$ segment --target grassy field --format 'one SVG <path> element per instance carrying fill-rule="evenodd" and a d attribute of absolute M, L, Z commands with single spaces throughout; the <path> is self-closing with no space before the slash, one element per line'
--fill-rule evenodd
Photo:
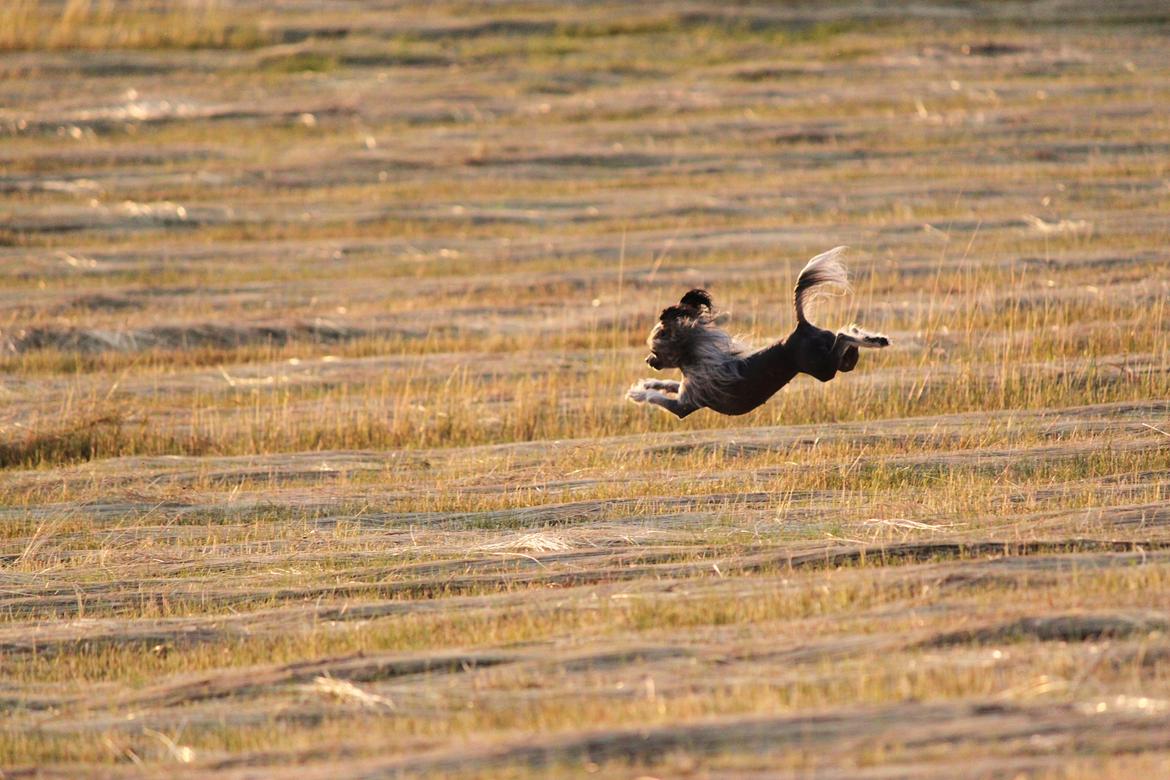
<path fill-rule="evenodd" d="M 1170 58 L 1170 13 L 1162 2 L 701 3 L 486 3 L 148 2 L 13 0 L 0 8 L 0 778 L 670 777 L 711 778 L 1129 778 L 1170 776 Z M 745 338 L 760 344 L 792 327 L 791 284 L 808 256 L 848 243 L 856 294 L 819 302 L 812 319 L 831 328 L 855 321 L 894 340 L 827 385 L 802 376 L 754 414 L 731 419 L 703 411 L 683 420 L 624 401 L 625 388 L 648 375 L 643 341 L 659 310 L 692 286 L 707 286 Z"/>

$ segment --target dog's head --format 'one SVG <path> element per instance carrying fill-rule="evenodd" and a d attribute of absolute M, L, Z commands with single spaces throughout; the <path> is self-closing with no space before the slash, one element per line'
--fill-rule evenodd
<path fill-rule="evenodd" d="M 712 299 L 705 290 L 695 289 L 685 294 L 678 304 L 668 307 L 661 312 L 658 323 L 653 328 L 647 341 L 650 352 L 645 361 L 652 369 L 659 370 L 680 367 L 686 361 L 685 346 L 689 340 L 680 337 L 684 329 L 693 328 L 701 322 L 705 317 L 709 317 L 712 310 Z"/>

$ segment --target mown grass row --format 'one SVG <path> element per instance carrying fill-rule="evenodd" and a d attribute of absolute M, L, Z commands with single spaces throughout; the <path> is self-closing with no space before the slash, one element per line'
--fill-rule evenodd
<path fill-rule="evenodd" d="M 586 374 L 540 373 L 532 377 L 484 379 L 459 370 L 442 380 L 383 380 L 377 384 L 318 388 L 254 389 L 225 400 L 195 392 L 180 406 L 100 398 L 69 401 L 63 413 L 33 417 L 10 431 L 0 448 L 0 466 L 34 467 L 129 455 L 228 455 L 323 450 L 458 447 L 505 442 L 588 438 L 671 430 L 678 426 L 656 410 L 634 407 L 621 399 L 627 384 L 638 376 L 622 362 Z M 1170 393 L 1170 370 L 1162 365 L 1128 367 L 1124 358 L 1057 370 L 1015 365 L 1006 349 L 1007 361 L 990 372 L 970 364 L 932 377 L 929 368 L 899 381 L 839 381 L 830 389 L 807 382 L 779 395 L 759 414 L 726 422 L 729 427 L 830 423 L 968 412 L 1050 408 L 1165 397 Z"/>
<path fill-rule="evenodd" d="M 193 691 L 182 740 L 202 756 L 319 744 L 324 735 L 360 721 L 362 733 L 338 731 L 334 744 L 381 755 L 393 744 L 406 751 L 411 737 L 452 737 L 538 728 L 544 734 L 574 730 L 584 720 L 593 726 L 668 723 L 724 714 L 779 713 L 892 702 L 1000 698 L 1006 701 L 1058 701 L 1068 695 L 1084 698 L 1119 689 L 1144 698 L 1168 695 L 1170 671 L 1163 662 L 1146 660 L 1140 647 L 1114 643 L 1115 654 L 1087 680 L 1082 673 L 1091 651 L 1076 643 L 1042 643 L 1023 635 L 986 651 L 962 650 L 956 655 L 916 644 L 955 625 L 954 610 L 1002 623 L 1059 602 L 1063 611 L 1146 608 L 1149 596 L 1167 590 L 1167 567 L 1147 564 L 1103 572 L 1079 572 L 1033 581 L 987 581 L 961 590 L 938 588 L 932 579 L 879 583 L 842 571 L 785 581 L 787 586 L 746 599 L 729 599 L 722 592 L 686 597 L 633 594 L 550 610 L 526 608 L 469 614 L 382 619 L 357 632 L 314 628 L 304 632 L 158 650 L 111 645 L 79 645 L 51 658 L 17 657 L 9 668 L 10 679 L 79 686 L 98 681 L 119 682 L 129 694 L 164 676 L 203 670 L 262 668 L 311 657 L 345 657 L 355 652 L 426 651 L 477 644 L 511 647 L 551 642 L 570 647 L 605 646 L 611 639 L 636 637 L 646 648 L 679 641 L 696 654 L 683 685 L 673 683 L 667 668 L 651 671 L 653 686 L 634 670 L 560 672 L 532 665 L 506 665 L 493 670 L 463 669 L 475 686 L 451 685 L 424 694 L 413 680 L 360 680 L 366 690 L 381 691 L 398 704 L 382 718 L 328 703 L 320 716 L 247 723 L 247 713 L 275 694 L 300 701 L 309 712 L 320 712 L 322 700 L 296 676 L 266 691 L 242 691 L 234 706 L 246 722 L 238 723 Z M 713 651 L 728 631 L 797 628 L 804 642 L 870 635 L 878 639 L 902 634 L 905 643 L 876 654 L 859 641 L 856 652 L 841 651 L 775 667 L 767 653 L 776 643 L 747 645 L 740 660 Z M 6 731 L 4 747 L 13 760 L 118 761 L 100 738 L 80 739 L 60 729 Z M 142 733 L 136 723 L 111 732 L 111 737 L 136 742 Z M 561 693 L 564 684 L 576 691 L 570 703 Z M 513 695 L 523 689 L 530 693 L 518 702 Z"/>

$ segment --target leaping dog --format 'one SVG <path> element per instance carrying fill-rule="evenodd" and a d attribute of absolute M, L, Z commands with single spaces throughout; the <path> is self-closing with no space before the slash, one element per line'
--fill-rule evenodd
<path fill-rule="evenodd" d="M 834 333 L 811 324 L 805 316 L 805 305 L 827 285 L 837 285 L 848 289 L 847 271 L 838 259 L 847 247 L 837 247 L 811 259 L 798 276 L 795 291 L 796 329 L 786 338 L 760 350 L 752 350 L 718 327 L 711 294 L 701 288 L 688 291 L 677 304 L 663 310 L 647 341 L 651 351 L 645 362 L 655 370 L 677 368 L 683 373 L 683 381 L 645 379 L 632 386 L 626 396 L 633 402 L 654 404 L 682 418 L 704 407 L 725 415 L 742 415 L 760 406 L 799 373 L 808 374 L 825 383 L 838 373 L 852 371 L 858 362 L 860 348 L 885 348 L 890 342 L 885 336 L 866 332 L 854 326 Z"/>

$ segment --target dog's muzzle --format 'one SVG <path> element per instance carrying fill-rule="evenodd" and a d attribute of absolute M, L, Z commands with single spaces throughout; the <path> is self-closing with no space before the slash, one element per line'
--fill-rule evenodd
<path fill-rule="evenodd" d="M 662 364 L 656 355 L 652 353 L 647 357 L 645 361 L 648 366 L 655 370 L 659 370 L 662 368 Z"/>

